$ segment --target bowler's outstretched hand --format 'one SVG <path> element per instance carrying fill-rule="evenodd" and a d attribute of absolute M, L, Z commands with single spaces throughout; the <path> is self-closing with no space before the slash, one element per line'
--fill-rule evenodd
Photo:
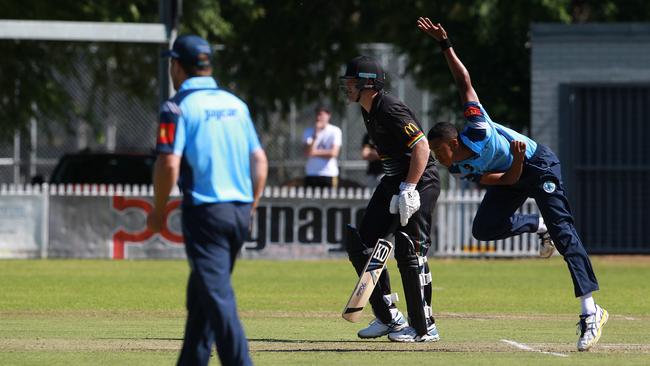
<path fill-rule="evenodd" d="M 448 38 L 446 32 L 440 23 L 434 24 L 429 18 L 425 17 L 420 17 L 417 21 L 418 28 L 424 32 L 438 41 Z"/>

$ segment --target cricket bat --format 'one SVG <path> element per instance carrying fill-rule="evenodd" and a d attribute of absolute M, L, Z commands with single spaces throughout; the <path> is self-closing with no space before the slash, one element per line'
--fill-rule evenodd
<path fill-rule="evenodd" d="M 389 257 L 394 248 L 393 243 L 381 237 L 377 242 L 369 259 L 365 266 L 355 287 L 343 311 L 342 316 L 345 320 L 352 322 L 358 322 L 361 317 L 363 309 L 367 303 L 376 285 Z M 397 226 L 395 221 L 387 235 L 390 236 Z"/>

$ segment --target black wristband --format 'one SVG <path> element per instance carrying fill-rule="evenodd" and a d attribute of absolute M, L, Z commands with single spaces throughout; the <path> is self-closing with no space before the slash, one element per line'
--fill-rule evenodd
<path fill-rule="evenodd" d="M 439 45 L 441 49 L 443 52 L 449 48 L 453 47 L 449 39 L 450 38 L 446 38 L 439 41 Z"/>

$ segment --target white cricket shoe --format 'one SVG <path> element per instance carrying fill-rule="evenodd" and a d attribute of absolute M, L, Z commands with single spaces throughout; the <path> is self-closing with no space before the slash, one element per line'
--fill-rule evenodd
<path fill-rule="evenodd" d="M 398 310 L 393 311 L 390 312 L 393 313 L 393 317 L 392 321 L 388 324 L 384 324 L 380 319 L 376 318 L 370 322 L 369 326 L 363 329 L 358 332 L 358 338 L 375 338 L 379 337 L 384 336 L 392 332 L 399 331 L 409 326 L 403 314 Z"/>
<path fill-rule="evenodd" d="M 539 256 L 543 258 L 550 258 L 554 253 L 556 248 L 547 230 L 546 232 L 538 234 L 540 241 L 539 252 Z"/>
<path fill-rule="evenodd" d="M 601 336 L 603 327 L 608 320 L 608 312 L 597 304 L 595 314 L 585 315 L 580 315 L 580 319 L 577 325 L 577 334 L 579 334 L 579 338 L 577 342 L 577 349 L 580 351 L 586 351 L 596 344 Z"/>
<path fill-rule="evenodd" d="M 434 342 L 440 340 L 440 337 L 435 323 L 434 323 L 430 325 L 429 324 L 427 333 L 425 335 L 419 336 L 414 328 L 410 326 L 404 328 L 403 330 L 389 333 L 388 336 L 389 340 L 396 342 Z"/>

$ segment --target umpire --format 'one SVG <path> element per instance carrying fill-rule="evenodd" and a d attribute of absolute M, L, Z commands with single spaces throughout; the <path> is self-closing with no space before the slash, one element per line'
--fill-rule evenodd
<path fill-rule="evenodd" d="M 251 365 L 247 341 L 237 313 L 235 297 L 231 282 L 231 275 L 236 257 L 244 242 L 252 213 L 258 203 L 266 181 L 267 171 L 267 159 L 258 139 L 246 104 L 232 94 L 220 89 L 212 76 L 212 68 L 210 63 L 211 49 L 206 39 L 193 35 L 185 35 L 177 38 L 172 48 L 163 55 L 171 58 L 170 73 L 177 94 L 161 106 L 157 148 L 158 155 L 154 170 L 154 209 L 146 221 L 153 232 L 160 231 L 166 219 L 165 206 L 172 188 L 177 181 L 183 195 L 182 210 L 182 227 L 186 251 L 191 271 L 187 288 L 187 308 L 188 312 L 183 345 L 177 365 L 207 365 L 214 343 L 222 365 Z"/>

